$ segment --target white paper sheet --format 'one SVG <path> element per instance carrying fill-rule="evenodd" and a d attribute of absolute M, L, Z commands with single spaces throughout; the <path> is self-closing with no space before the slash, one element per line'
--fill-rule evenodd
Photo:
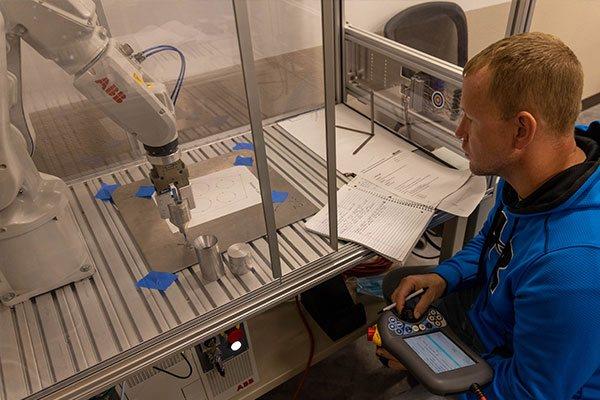
<path fill-rule="evenodd" d="M 484 197 L 487 187 L 487 181 L 485 177 L 472 175 L 466 183 L 457 191 L 441 201 L 437 208 L 441 210 L 460 217 L 468 217 L 475 209 Z M 437 156 L 460 170 L 465 170 L 469 169 L 469 161 L 459 155 L 444 147 L 440 147 L 432 152 Z"/>
<path fill-rule="evenodd" d="M 356 155 L 352 154 L 369 136 L 336 127 L 336 155 L 337 169 L 344 173 L 357 173 L 362 169 L 375 162 L 390 155 L 395 151 L 400 149 L 411 151 L 416 148 L 382 128 L 375 125 L 375 135 Z M 323 159 L 326 159 L 326 143 L 324 109 L 315 111 L 277 123 Z M 336 105 L 336 125 L 343 126 L 370 132 L 370 120 L 344 105 Z"/>
<path fill-rule="evenodd" d="M 468 217 L 475 209 L 479 204 L 483 198 L 487 189 L 487 181 L 485 177 L 472 175 L 466 183 L 457 191 L 441 201 L 437 208 L 441 210 L 460 217 Z"/>
<path fill-rule="evenodd" d="M 445 147 L 440 147 L 432 151 L 432 153 L 449 164 L 455 167 L 460 170 L 465 170 L 469 169 L 469 161 L 465 158 L 452 151 Z"/>
<path fill-rule="evenodd" d="M 258 180 L 246 166 L 236 166 L 207 175 L 191 179 L 190 181 L 196 206 L 191 212 L 192 217 L 187 227 L 193 227 L 229 214 L 261 203 L 260 189 Z M 167 221 L 170 230 L 174 233 L 179 231 L 176 226 Z"/>
<path fill-rule="evenodd" d="M 413 153 L 404 151 L 389 157 L 369 167 L 361 172 L 361 176 L 399 197 L 432 207 L 437 207 L 442 200 L 459 189 L 468 179 L 471 175 L 470 171 L 460 171 L 444 166 Z"/>
<path fill-rule="evenodd" d="M 355 242 L 363 245 L 382 255 L 403 263 L 428 225 L 434 213 L 434 209 L 408 201 L 401 200 L 361 177 L 357 177 L 338 191 L 338 236 L 342 239 Z M 306 223 L 307 229 L 316 233 L 327 236 L 329 232 L 328 225 L 328 209 L 326 206 Z"/>

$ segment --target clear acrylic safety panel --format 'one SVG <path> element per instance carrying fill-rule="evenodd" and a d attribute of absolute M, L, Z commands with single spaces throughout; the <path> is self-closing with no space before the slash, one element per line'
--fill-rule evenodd
<path fill-rule="evenodd" d="M 277 244 L 282 275 L 288 274 L 332 251 L 327 239 L 306 230 L 307 219 L 327 204 L 327 176 L 325 146 L 325 127 L 323 106 L 324 94 L 321 0 L 284 1 L 272 0 L 249 0 L 247 4 L 254 55 L 256 78 L 258 86 L 268 168 L 270 172 L 273 204 L 277 229 Z"/>
<path fill-rule="evenodd" d="M 233 275 L 226 253 L 224 276 L 216 282 L 207 282 L 198 265 L 177 272 L 177 281 L 164 291 L 137 288 L 135 284 L 151 270 L 118 210 L 113 204 L 94 199 L 94 194 L 101 184 L 97 177 L 81 183 L 76 182 L 70 192 L 72 205 L 97 271 L 90 279 L 68 285 L 19 304 L 12 309 L 0 307 L 0 400 L 21 399 L 70 379 L 75 381 L 92 366 L 112 366 L 116 356 L 138 352 L 140 345 L 269 284 L 273 280 L 268 244 L 266 236 L 251 240 L 251 272 L 238 276 Z M 181 143 L 204 140 L 208 143 L 184 156 L 187 165 L 220 156 L 230 156 L 231 166 L 239 173 L 216 184 L 221 190 L 213 198 L 228 206 L 232 205 L 232 196 L 244 197 L 241 205 L 259 206 L 260 213 L 255 221 L 263 222 L 259 181 L 248 177 L 249 168 L 257 167 L 252 135 L 248 133 L 249 118 L 232 1 L 222 0 L 97 0 L 99 18 L 116 40 L 128 42 L 137 51 L 159 44 L 175 45 L 185 56 L 187 63 L 185 79 L 175 108 Z M 135 141 L 72 87 L 71 77 L 24 45 L 24 103 L 38 137 L 38 149 L 34 157 L 40 171 L 66 178 L 72 178 L 119 166 L 143 157 L 143 152 Z M 274 0 L 269 2 L 250 2 L 251 26 L 261 27 L 257 39 L 260 56 L 256 57 L 261 95 L 267 107 L 263 119 L 318 106 L 322 99 L 322 65 L 320 50 L 320 3 L 285 2 L 289 10 Z M 326 186 L 321 164 L 313 159 L 310 168 L 298 157 L 302 144 L 272 129 L 268 140 L 269 166 L 309 199 L 313 190 L 321 200 Z M 280 227 L 278 240 L 282 258 L 291 269 L 328 252 L 322 240 L 308 234 L 301 221 Z M 177 54 L 164 52 L 145 59 L 142 66 L 172 89 L 179 71 L 180 63 Z M 148 167 L 144 165 L 101 177 L 104 182 L 125 184 L 147 177 Z M 293 202 L 280 193 L 278 207 Z M 248 222 L 244 220 L 229 227 L 237 230 Z M 307 28 L 295 18 L 305 18 L 311 22 Z M 271 42 L 271 36 L 279 36 L 282 42 Z M 235 191 L 227 190 L 230 183 L 237 187 Z M 220 245 L 220 252 L 225 253 L 228 246 Z M 287 186 L 272 188 L 284 192 Z M 206 204 L 197 200 L 198 208 Z"/>
<path fill-rule="evenodd" d="M 278 1 L 274 0 L 247 0 L 256 71 L 260 93 L 261 109 L 265 119 L 296 114 L 322 106 L 323 101 L 323 76 L 321 26 L 321 0 Z"/>
<path fill-rule="evenodd" d="M 96 4 L 99 21 L 117 41 L 129 43 L 136 52 L 161 44 L 176 46 L 184 55 L 186 62 L 185 79 L 175 108 L 180 144 L 205 139 L 248 124 L 236 32 L 231 2 L 222 0 L 97 0 Z M 92 104 L 72 86 L 72 78 L 51 61 L 43 58 L 25 44 L 23 51 L 24 105 L 39 140 L 34 160 L 41 171 L 69 179 L 141 158 L 145 155 L 138 142 L 126 133 L 96 106 Z M 181 60 L 175 52 L 160 52 L 143 61 L 143 68 L 156 79 L 165 83 L 170 93 L 180 72 Z"/>

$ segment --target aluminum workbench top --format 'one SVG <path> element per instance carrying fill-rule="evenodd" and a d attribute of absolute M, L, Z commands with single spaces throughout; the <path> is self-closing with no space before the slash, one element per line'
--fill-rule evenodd
<path fill-rule="evenodd" d="M 278 230 L 283 277 L 274 281 L 269 266 L 268 244 L 263 237 L 251 243 L 259 268 L 240 277 L 229 274 L 211 284 L 203 281 L 197 265 L 179 272 L 177 282 L 163 293 L 135 287 L 135 282 L 147 274 L 148 268 L 115 207 L 95 199 L 94 195 L 102 182 L 125 184 L 148 176 L 149 164 L 143 163 L 70 183 L 71 204 L 98 271 L 90 278 L 71 284 L 17 305 L 12 309 L 0 307 L 0 400 L 35 399 L 84 399 L 122 380 L 127 376 L 210 335 L 264 310 L 373 255 L 370 251 L 355 244 L 342 244 L 338 252 L 333 253 L 324 239 L 305 230 L 303 220 Z M 270 166 L 292 183 L 311 201 L 320 208 L 327 203 L 325 162 L 275 124 L 264 128 Z M 251 141 L 251 135 L 243 134 L 214 143 L 190 149 L 184 153 L 184 162 L 191 163 L 230 152 L 237 142 Z M 338 187 L 348 180 L 339 174 Z"/>

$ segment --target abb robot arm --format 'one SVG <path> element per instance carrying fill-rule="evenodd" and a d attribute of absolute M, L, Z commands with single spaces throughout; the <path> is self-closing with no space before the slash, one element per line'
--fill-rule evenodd
<path fill-rule="evenodd" d="M 11 306 L 34 296 L 89 276 L 94 273 L 94 265 L 69 203 L 70 191 L 61 179 L 38 171 L 31 157 L 35 142 L 33 135 L 24 135 L 27 128 L 20 105 L 20 41 L 24 40 L 44 57 L 53 61 L 73 77 L 73 85 L 85 96 L 96 104 L 119 125 L 143 144 L 152 167 L 151 178 L 157 192 L 157 201 L 162 218 L 169 219 L 184 235 L 194 203 L 187 169 L 180 158 L 173 103 L 162 83 L 156 81 L 143 70 L 138 60 L 145 54 L 135 54 L 129 45 L 118 43 L 107 36 L 105 28 L 98 23 L 94 3 L 90 0 L 0 0 L 0 303 Z"/>
<path fill-rule="evenodd" d="M 157 191 L 159 208 L 162 218 L 169 218 L 185 235 L 185 227 L 190 218 L 190 209 L 194 208 L 194 201 L 189 183 L 189 174 L 180 156 L 173 104 L 163 84 L 156 81 L 143 70 L 130 45 L 118 43 L 107 36 L 106 29 L 98 23 L 93 0 L 0 0 L 0 8 L 5 20 L 6 34 L 20 37 L 44 57 L 53 61 L 74 78 L 73 85 L 85 96 L 96 104 L 113 120 L 142 143 L 147 153 L 148 161 L 152 164 L 151 179 Z M 0 198 L 0 210 L 11 201 L 8 195 Z"/>

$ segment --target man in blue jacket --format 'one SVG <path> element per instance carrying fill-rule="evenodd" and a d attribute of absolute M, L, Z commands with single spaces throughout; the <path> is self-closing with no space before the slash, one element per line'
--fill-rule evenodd
<path fill-rule="evenodd" d="M 384 283 L 384 293 L 402 309 L 405 297 L 417 289 L 428 288 L 414 312 L 421 314 L 436 301 L 459 336 L 483 355 L 494 371 L 493 381 L 483 389 L 488 399 L 600 399 L 600 183 L 599 161 L 600 157 L 600 126 L 593 123 L 585 134 L 574 134 L 574 125 L 580 111 L 583 77 L 581 65 L 571 50 L 556 37 L 539 33 L 529 33 L 503 39 L 485 49 L 468 62 L 464 69 L 462 107 L 464 114 L 456 131 L 474 174 L 501 176 L 496 203 L 480 233 L 454 256 L 425 274 L 409 275 L 410 271 L 401 269 L 388 274 Z M 401 369 L 401 365 L 381 348 L 377 354 L 390 359 L 390 366 Z"/>

